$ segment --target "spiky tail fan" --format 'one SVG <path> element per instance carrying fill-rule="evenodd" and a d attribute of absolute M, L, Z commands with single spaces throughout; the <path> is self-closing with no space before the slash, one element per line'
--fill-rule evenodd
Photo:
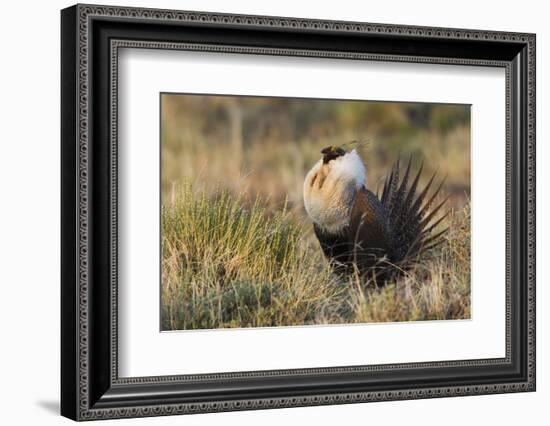
<path fill-rule="evenodd" d="M 448 211 L 436 219 L 437 214 L 448 199 L 448 197 L 432 208 L 433 204 L 443 185 L 445 178 L 441 181 L 435 190 L 429 194 L 436 175 L 432 176 L 424 188 L 417 194 L 418 183 L 423 169 L 423 164 L 409 186 L 412 157 L 410 157 L 403 177 L 400 180 L 400 159 L 397 160 L 385 181 L 380 199 L 388 215 L 389 227 L 393 235 L 393 242 L 389 257 L 392 263 L 406 267 L 407 265 L 415 262 L 428 250 L 442 243 L 448 228 L 432 233 L 448 214 Z"/>

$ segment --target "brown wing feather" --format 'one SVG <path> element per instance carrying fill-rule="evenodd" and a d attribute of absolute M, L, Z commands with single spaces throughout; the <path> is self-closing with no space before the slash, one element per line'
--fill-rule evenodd
<path fill-rule="evenodd" d="M 360 269 L 368 268 L 375 264 L 382 258 L 390 253 L 392 240 L 386 213 L 385 209 L 375 194 L 363 187 L 357 192 L 351 213 L 349 231 L 349 240 L 353 248 L 353 259 L 357 264 Z"/>

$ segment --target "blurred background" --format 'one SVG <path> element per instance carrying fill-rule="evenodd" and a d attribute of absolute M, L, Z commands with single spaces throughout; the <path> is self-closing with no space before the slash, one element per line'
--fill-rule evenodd
<path fill-rule="evenodd" d="M 321 157 L 320 150 L 329 145 L 338 145 L 355 140 L 369 142 L 358 149 L 367 167 L 367 187 L 375 192 L 399 155 L 404 163 L 413 154 L 413 172 L 424 162 L 423 181 L 427 181 L 433 172 L 447 179 L 442 192 L 450 197 L 450 206 L 459 210 L 470 196 L 470 105 L 460 105 L 255 97 L 161 94 L 161 107 L 162 203 L 167 206 L 173 201 L 181 184 L 190 179 L 195 189 L 210 193 L 221 187 L 252 201 L 259 195 L 273 211 L 280 209 L 286 201 L 288 209 L 299 216 L 305 215 L 302 199 L 302 185 L 306 173 Z"/>

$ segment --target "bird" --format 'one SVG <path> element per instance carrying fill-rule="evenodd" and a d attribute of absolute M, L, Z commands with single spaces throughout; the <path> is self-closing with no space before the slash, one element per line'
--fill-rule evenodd
<path fill-rule="evenodd" d="M 407 270 L 422 260 L 426 253 L 443 242 L 449 228 L 437 229 L 449 212 L 438 215 L 449 197 L 432 207 L 445 181 L 444 177 L 434 190 L 430 192 L 436 178 L 435 172 L 423 188 L 419 190 L 419 182 L 423 168 L 423 163 L 411 181 L 412 156 L 410 156 L 405 171 L 400 179 L 400 155 L 386 175 L 381 195 L 366 188 L 366 166 L 355 148 L 350 151 L 335 145 L 321 149 L 322 157 L 306 175 L 303 186 L 304 208 L 313 223 L 313 229 L 325 256 L 336 271 L 343 273 L 357 272 L 362 275 L 367 275 L 383 283 Z"/>

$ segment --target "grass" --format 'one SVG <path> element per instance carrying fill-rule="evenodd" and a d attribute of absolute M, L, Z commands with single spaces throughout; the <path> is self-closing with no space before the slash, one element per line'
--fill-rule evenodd
<path fill-rule="evenodd" d="M 251 200 L 245 195 L 235 197 L 229 190 L 219 189 L 210 193 L 195 188 L 187 181 L 179 189 L 172 192 L 172 203 L 162 206 L 162 330 L 279 326 L 425 320 L 461 319 L 470 317 L 470 246 L 468 206 L 450 215 L 446 225 L 450 227 L 445 243 L 430 252 L 428 258 L 397 280 L 379 288 L 373 282 L 357 277 L 342 278 L 333 273 L 312 235 L 311 224 L 304 222 L 284 206 L 278 210 L 271 208 L 268 200 L 257 197 Z"/>

